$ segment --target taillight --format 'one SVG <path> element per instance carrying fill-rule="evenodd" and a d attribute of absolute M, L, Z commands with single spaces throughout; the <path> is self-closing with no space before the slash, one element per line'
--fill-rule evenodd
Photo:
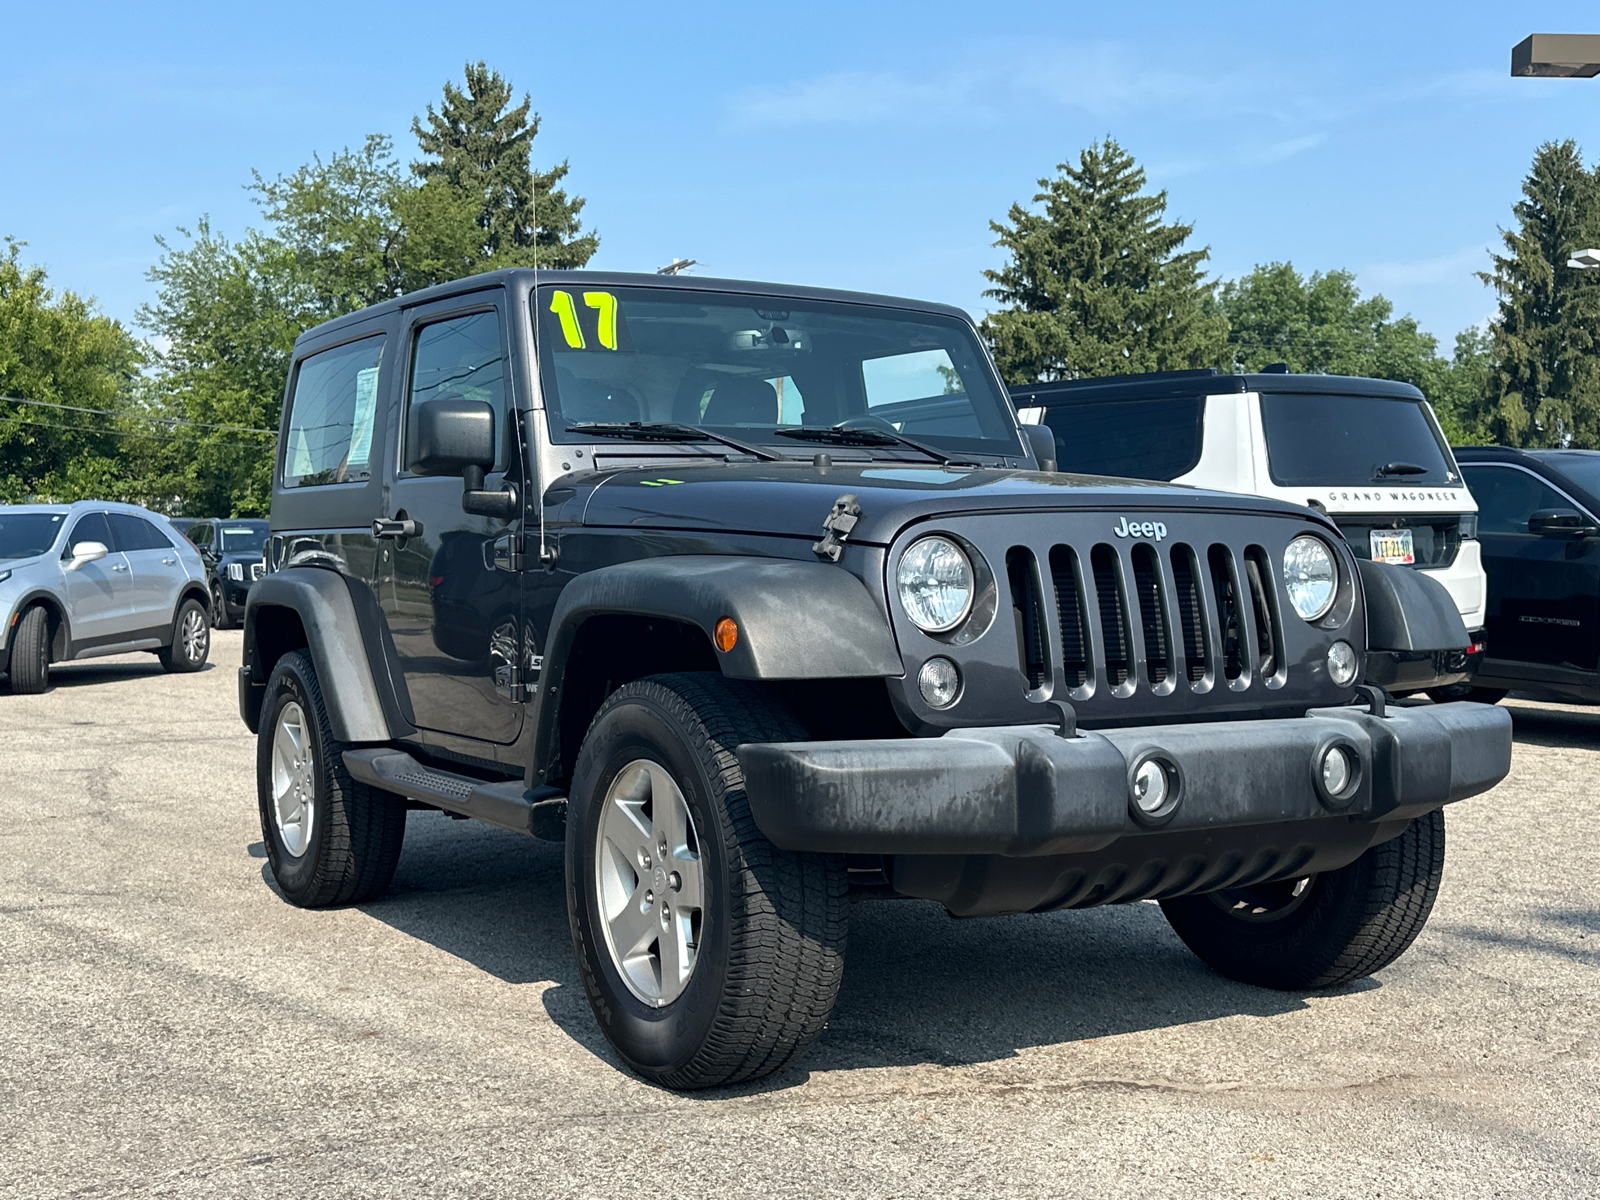
<path fill-rule="evenodd" d="M 429 583 L 431 588 L 437 588 L 444 582 L 445 576 L 441 575 L 429 575 Z"/>

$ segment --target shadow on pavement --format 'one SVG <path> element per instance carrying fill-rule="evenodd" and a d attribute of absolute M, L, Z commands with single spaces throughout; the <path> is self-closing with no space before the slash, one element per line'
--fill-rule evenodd
<path fill-rule="evenodd" d="M 1233 1015 L 1267 1016 L 1303 1008 L 1304 994 L 1271 992 L 1234 983 L 1209 971 L 1178 941 L 1155 904 L 1137 904 L 1096 910 L 956 921 L 930 902 L 885 901 L 854 906 L 844 982 L 832 1021 L 818 1044 L 795 1069 L 735 1091 L 779 1089 L 803 1083 L 809 1071 L 930 1063 L 948 1065 L 1004 1059 L 1025 1048 L 1195 1023 Z M 394 886 L 383 899 L 361 907 L 370 916 L 514 984 L 554 981 L 541 995 L 549 1016 L 568 1035 L 606 1061 L 620 1065 L 597 1028 L 577 976 L 566 916 L 562 847 L 429 813 L 412 813 Z M 1380 986 L 1368 980 L 1350 991 Z"/>
<path fill-rule="evenodd" d="M 1503 705 L 1512 713 L 1514 742 L 1552 748 L 1593 748 L 1600 740 L 1600 708 L 1575 711 L 1539 708 L 1511 701 Z"/>
<path fill-rule="evenodd" d="M 94 661 L 52 664 L 49 673 L 49 690 L 87 686 L 124 680 L 165 675 L 165 670 L 153 656 L 146 662 L 116 662 L 98 663 Z M 208 662 L 201 668 L 201 672 L 215 670 L 215 663 Z"/>

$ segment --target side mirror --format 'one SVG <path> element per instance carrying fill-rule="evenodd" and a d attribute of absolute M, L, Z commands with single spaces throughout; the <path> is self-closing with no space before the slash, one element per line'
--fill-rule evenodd
<path fill-rule="evenodd" d="M 411 409 L 407 443 L 409 452 L 408 469 L 421 476 L 459 475 L 469 468 L 476 468 L 480 475 L 493 467 L 495 456 L 495 416 L 493 408 L 486 402 L 461 399 L 444 399 L 421 404 Z"/>
<path fill-rule="evenodd" d="M 66 569 L 70 571 L 75 571 L 92 562 L 106 558 L 110 551 L 103 543 L 92 541 L 84 541 L 75 544 L 72 548 L 72 555 Z"/>
<path fill-rule="evenodd" d="M 496 492 L 484 489 L 485 473 L 493 468 L 496 455 L 495 412 L 488 402 L 459 399 L 442 399 L 423 404 L 411 410 L 407 441 L 409 456 L 407 467 L 416 474 L 434 476 L 461 474 L 464 486 L 462 508 L 471 514 L 512 519 L 520 509 L 515 488 L 507 486 Z"/>
<path fill-rule="evenodd" d="M 1600 529 L 1585 515 L 1567 507 L 1536 510 L 1528 519 L 1528 532 L 1537 536 L 1576 539 L 1600 535 Z"/>
<path fill-rule="evenodd" d="M 1056 446 L 1053 431 L 1046 425 L 1021 425 L 1036 460 L 1040 471 L 1053 472 L 1057 471 Z"/>

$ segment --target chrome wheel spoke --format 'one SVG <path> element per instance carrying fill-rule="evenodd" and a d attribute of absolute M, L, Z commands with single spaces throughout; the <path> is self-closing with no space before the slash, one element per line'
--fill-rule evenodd
<path fill-rule="evenodd" d="M 310 845 L 314 820 L 315 782 L 314 768 L 304 712 L 296 702 L 288 701 L 279 711 L 273 736 L 272 759 L 272 792 L 274 816 L 279 837 L 288 853 L 299 858 Z"/>

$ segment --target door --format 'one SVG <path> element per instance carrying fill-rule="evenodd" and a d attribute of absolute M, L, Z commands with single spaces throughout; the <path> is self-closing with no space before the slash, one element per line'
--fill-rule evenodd
<path fill-rule="evenodd" d="M 74 652 L 127 639 L 133 626 L 133 595 L 132 572 L 124 555 L 117 551 L 115 540 L 104 513 L 92 512 L 80 517 L 68 534 L 63 561 L 63 589 Z M 100 542 L 111 552 L 103 559 L 85 564 L 76 570 L 65 570 L 72 557 L 72 547 L 83 542 Z"/>
<path fill-rule="evenodd" d="M 1489 658 L 1593 671 L 1600 653 L 1600 540 L 1539 536 L 1528 532 L 1528 519 L 1536 510 L 1554 508 L 1580 509 L 1580 505 L 1531 472 L 1512 464 L 1463 464 L 1462 469 L 1479 507 L 1479 541 L 1488 584 L 1489 605 L 1485 633 Z"/>
<path fill-rule="evenodd" d="M 173 625 L 181 585 L 187 581 L 187 574 L 181 565 L 177 549 L 152 523 L 134 514 L 112 512 L 106 516 L 118 548 L 130 567 L 131 586 L 130 625 L 142 636 L 161 636 Z"/>
<path fill-rule="evenodd" d="M 520 573 L 495 567 L 495 541 L 511 533 L 516 526 L 497 519 L 466 514 L 461 508 L 462 479 L 418 476 L 404 469 L 410 412 L 440 399 L 483 400 L 494 408 L 499 456 L 485 486 L 495 490 L 507 476 L 520 478 L 521 452 L 512 422 L 501 292 L 456 298 L 412 313 L 397 454 L 388 493 L 388 517 L 421 525 L 415 536 L 392 539 L 387 566 L 375 581 L 419 727 L 506 745 L 516 739 L 523 719 L 516 674 L 521 638 Z"/>

